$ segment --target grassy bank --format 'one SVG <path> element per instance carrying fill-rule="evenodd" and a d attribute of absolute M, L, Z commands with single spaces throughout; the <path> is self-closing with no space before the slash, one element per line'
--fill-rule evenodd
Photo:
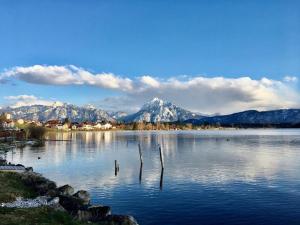
<path fill-rule="evenodd" d="M 37 225 L 41 224 L 46 225 L 59 225 L 57 224 L 68 225 L 72 224 L 76 225 L 80 225 L 87 224 L 74 220 L 67 212 L 56 211 L 51 208 L 45 207 L 22 209 L 4 208 L 0 207 L 0 225 L 20 225 L 18 224 L 26 225 Z M 0 202 L 9 202 L 15 200 L 16 197 L 33 198 L 38 195 L 33 190 L 29 188 L 22 182 L 18 173 L 6 172 L 0 172 Z"/>

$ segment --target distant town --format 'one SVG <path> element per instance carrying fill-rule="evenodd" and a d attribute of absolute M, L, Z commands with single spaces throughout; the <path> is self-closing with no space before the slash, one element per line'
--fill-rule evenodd
<path fill-rule="evenodd" d="M 78 122 L 73 122 L 68 118 L 61 120 L 56 119 L 45 121 L 47 122 L 32 120 L 14 119 L 12 115 L 8 113 L 3 113 L 0 117 L 0 130 L 4 131 L 21 130 L 27 126 L 31 126 L 42 127 L 48 130 L 57 131 L 89 131 L 112 130 L 116 129 L 121 130 L 172 130 L 193 129 L 192 124 L 188 123 L 182 124 L 176 123 L 160 122 L 156 123 L 146 122 L 139 122 L 127 123 L 117 122 L 111 123 L 113 122 L 100 121 L 96 122 L 86 121 L 80 123 Z"/>

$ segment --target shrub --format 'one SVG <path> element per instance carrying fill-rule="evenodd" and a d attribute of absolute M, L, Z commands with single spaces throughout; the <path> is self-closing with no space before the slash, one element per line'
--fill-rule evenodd
<path fill-rule="evenodd" d="M 32 125 L 30 125 L 29 127 L 28 125 L 27 132 L 28 130 L 27 135 L 27 137 L 31 139 L 36 139 L 40 140 L 44 139 L 46 133 L 46 129 L 43 127 L 36 126 Z"/>

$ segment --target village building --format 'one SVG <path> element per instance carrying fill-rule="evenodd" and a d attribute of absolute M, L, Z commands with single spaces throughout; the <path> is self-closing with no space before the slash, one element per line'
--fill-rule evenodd
<path fill-rule="evenodd" d="M 80 123 L 80 127 L 79 125 L 80 129 L 85 130 L 93 130 L 94 128 L 94 124 L 90 122 L 85 122 L 81 124 Z"/>
<path fill-rule="evenodd" d="M 100 123 L 98 123 L 94 125 L 94 128 L 97 129 L 102 129 L 102 124 Z"/>
<path fill-rule="evenodd" d="M 13 129 L 15 128 L 15 124 L 13 120 L 7 120 L 3 122 L 2 121 L 2 126 L 4 130 L 8 130 Z"/>
<path fill-rule="evenodd" d="M 56 125 L 56 129 L 61 130 L 69 130 L 69 124 L 68 123 L 60 124 L 62 123 Z"/>
<path fill-rule="evenodd" d="M 58 120 L 50 120 L 48 121 L 43 125 L 47 128 L 57 128 L 57 125 L 61 124 L 60 123 L 60 121 Z"/>
<path fill-rule="evenodd" d="M 17 122 L 17 124 L 22 125 L 26 122 L 22 119 L 19 119 L 15 122 Z"/>
<path fill-rule="evenodd" d="M 113 128 L 111 127 L 113 126 L 109 123 L 104 123 L 106 124 L 102 125 L 102 129 L 106 129 L 105 130 Z"/>
<path fill-rule="evenodd" d="M 4 113 L 5 119 L 8 120 L 12 120 L 12 115 L 8 113 Z"/>

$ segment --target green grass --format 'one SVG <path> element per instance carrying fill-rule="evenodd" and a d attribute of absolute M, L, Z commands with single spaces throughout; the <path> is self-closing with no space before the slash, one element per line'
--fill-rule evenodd
<path fill-rule="evenodd" d="M 10 172 L 0 172 L 0 202 L 9 202 L 14 201 L 17 197 L 32 198 L 37 196 L 35 192 L 31 189 L 28 187 L 21 181 L 20 176 L 18 173 Z"/>
<path fill-rule="evenodd" d="M 3 208 L 0 208 L 0 225 L 20 225 L 18 224 L 26 225 L 60 225 L 58 224 L 65 225 L 81 225 L 86 224 L 75 220 L 69 215 L 65 212 L 56 211 L 53 209 L 46 207 L 41 207 L 37 208 L 23 209 Z"/>

